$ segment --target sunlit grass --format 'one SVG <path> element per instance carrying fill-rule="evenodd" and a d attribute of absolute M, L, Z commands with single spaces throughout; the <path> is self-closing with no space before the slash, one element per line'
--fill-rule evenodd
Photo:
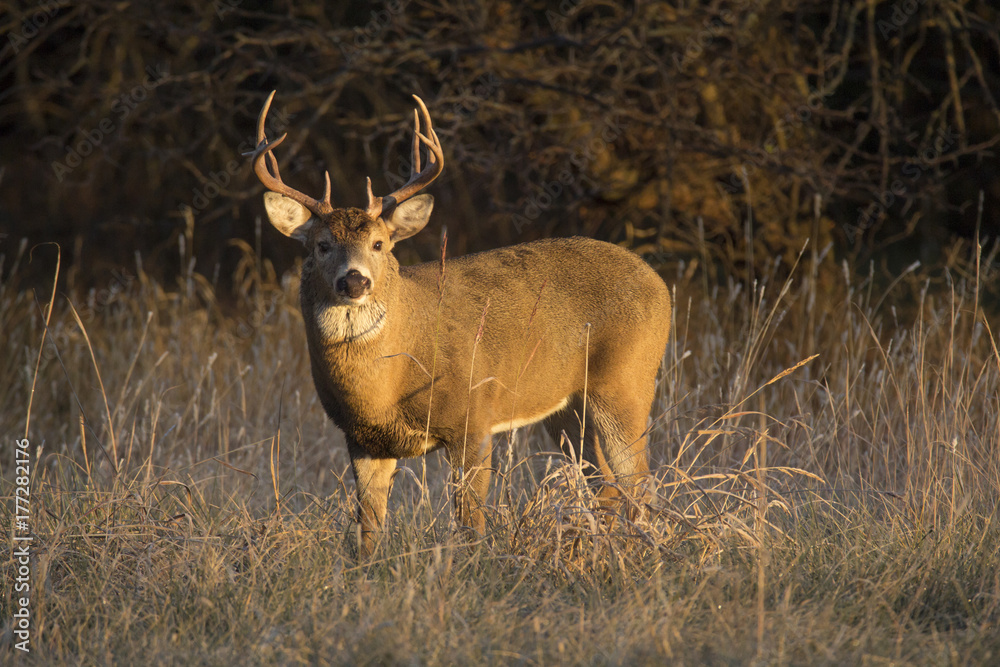
<path fill-rule="evenodd" d="M 21 656 L 4 624 L 0 651 L 42 664 L 240 663 L 441 664 L 552 663 L 988 664 L 1000 654 L 1000 365 L 996 332 L 978 300 L 979 274 L 973 262 L 937 288 L 926 288 L 918 269 L 883 295 L 868 281 L 818 285 L 800 268 L 783 284 L 766 277 L 749 293 L 737 284 L 696 291 L 678 274 L 675 333 L 667 350 L 650 435 L 656 497 L 642 521 L 611 520 L 595 501 L 584 469 L 533 428 L 497 441 L 497 475 L 488 506 L 488 535 L 471 539 L 454 528 L 443 457 L 404 461 L 395 481 L 386 533 L 371 563 L 356 561 L 353 487 L 342 437 L 324 416 L 311 384 L 294 277 L 279 284 L 247 256 L 235 310 L 220 307 L 213 286 L 193 273 L 176 286 L 157 285 L 136 266 L 120 293 L 56 296 L 41 361 L 35 372 L 50 295 L 18 289 L 16 273 L 0 290 L 3 314 L 0 373 L 4 530 L 11 535 L 13 442 L 23 436 L 31 392 L 33 583 L 32 655 Z M 10 618 L 12 585 L 0 597 L 2 624 Z M 15 567 L 9 553 L 2 562 L 9 582 Z M 916 294 L 905 312 L 890 305 Z"/>

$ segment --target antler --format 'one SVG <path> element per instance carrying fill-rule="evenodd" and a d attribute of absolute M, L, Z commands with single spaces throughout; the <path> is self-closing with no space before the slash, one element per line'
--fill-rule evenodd
<path fill-rule="evenodd" d="M 382 213 L 415 195 L 439 176 L 443 169 L 444 163 L 443 150 L 436 134 L 433 129 L 429 112 L 420 97 L 413 95 L 423 115 L 427 136 L 420 132 L 420 118 L 416 109 L 414 109 L 414 121 L 415 125 L 412 148 L 413 158 L 410 178 L 406 184 L 385 197 L 377 197 L 373 194 L 370 177 L 367 180 L 368 201 L 367 212 L 372 218 L 378 218 Z M 429 152 L 427 167 L 421 171 L 420 142 L 427 146 Z"/>
<path fill-rule="evenodd" d="M 333 211 L 331 200 L 331 184 L 329 172 L 325 173 L 325 190 L 323 199 L 319 200 L 310 197 L 284 184 L 281 179 L 277 161 L 271 152 L 287 138 L 287 132 L 273 142 L 267 142 L 264 131 L 266 116 L 276 91 L 272 91 L 268 97 L 258 119 L 257 128 L 257 148 L 250 153 L 244 154 L 252 157 L 254 171 L 260 180 L 268 190 L 285 196 L 301 204 L 316 215 L 326 215 Z"/>

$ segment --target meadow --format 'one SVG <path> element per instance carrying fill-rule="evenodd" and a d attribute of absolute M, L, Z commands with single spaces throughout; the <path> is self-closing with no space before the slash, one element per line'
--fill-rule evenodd
<path fill-rule="evenodd" d="M 497 438 L 487 535 L 470 537 L 454 528 L 443 455 L 401 462 L 379 551 L 369 563 L 356 560 L 353 485 L 342 435 L 325 417 L 312 386 L 297 295 L 297 272 L 280 276 L 246 243 L 234 241 L 243 251 L 232 295 L 192 270 L 163 285 L 137 265 L 119 269 L 102 290 L 29 289 L 19 278 L 28 262 L 56 268 L 55 246 L 24 247 L 6 257 L 8 276 L 0 287 L 0 488 L 3 532 L 14 535 L 15 442 L 30 441 L 31 653 L 18 651 L 13 627 L 15 560 L 9 539 L 1 546 L 0 653 L 5 664 L 352 664 L 568 664 L 953 665 L 992 664 L 1000 658 L 1000 358 L 995 310 L 985 303 L 983 286 L 995 278 L 998 246 L 961 245 L 940 271 L 911 266 L 888 285 L 845 269 L 837 278 L 816 271 L 825 250 L 808 247 L 794 267 L 775 260 L 768 274 L 713 281 L 683 262 L 663 271 L 675 294 L 675 320 L 651 420 L 650 453 L 656 496 L 639 522 L 609 521 L 595 502 L 585 467 L 534 427 Z"/>

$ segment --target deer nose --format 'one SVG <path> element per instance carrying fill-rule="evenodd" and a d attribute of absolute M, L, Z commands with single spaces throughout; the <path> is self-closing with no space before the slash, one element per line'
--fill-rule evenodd
<path fill-rule="evenodd" d="M 336 283 L 336 290 L 338 294 L 347 296 L 350 298 L 355 299 L 365 294 L 371 285 L 371 280 L 355 269 L 350 269 L 346 275 L 338 279 Z"/>

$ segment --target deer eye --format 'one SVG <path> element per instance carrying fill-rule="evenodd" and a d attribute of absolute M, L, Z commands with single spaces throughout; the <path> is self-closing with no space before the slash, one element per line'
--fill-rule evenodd
<path fill-rule="evenodd" d="M 383 242 L 381 241 L 376 241 L 373 246 L 373 248 L 376 252 L 381 251 L 383 246 Z"/>
<path fill-rule="evenodd" d="M 329 243 L 325 241 L 321 241 L 317 243 L 317 249 L 321 254 L 325 254 L 329 252 L 331 248 Z"/>

